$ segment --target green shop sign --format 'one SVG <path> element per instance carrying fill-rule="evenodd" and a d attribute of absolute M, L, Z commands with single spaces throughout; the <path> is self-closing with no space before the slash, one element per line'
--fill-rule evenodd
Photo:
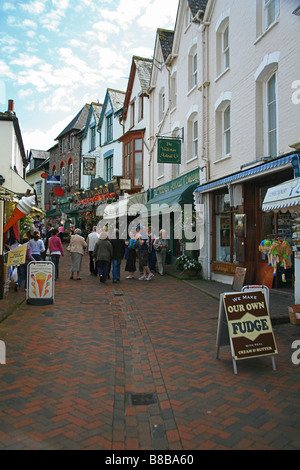
<path fill-rule="evenodd" d="M 181 140 L 177 139 L 158 139 L 158 146 L 157 163 L 162 163 L 181 164 Z"/>

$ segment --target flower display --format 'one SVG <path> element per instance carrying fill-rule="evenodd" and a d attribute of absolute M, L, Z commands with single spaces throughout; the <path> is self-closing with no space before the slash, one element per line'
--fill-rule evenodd
<path fill-rule="evenodd" d="M 77 202 L 77 207 L 80 208 L 85 208 L 90 207 L 93 205 L 97 206 L 101 204 L 107 203 L 109 204 L 113 202 L 117 201 L 117 194 L 115 193 L 107 193 L 105 194 L 97 195 L 91 198 L 86 198 L 81 200 Z"/>
<path fill-rule="evenodd" d="M 185 271 L 196 271 L 198 272 L 202 270 L 202 266 L 201 263 L 196 260 L 192 259 L 193 260 L 188 259 L 184 264 L 183 269 Z"/>
<path fill-rule="evenodd" d="M 194 259 L 190 259 L 187 255 L 181 255 L 176 259 L 175 264 L 178 269 L 184 271 L 192 271 L 201 272 L 202 268 L 202 267 L 201 263 Z"/>

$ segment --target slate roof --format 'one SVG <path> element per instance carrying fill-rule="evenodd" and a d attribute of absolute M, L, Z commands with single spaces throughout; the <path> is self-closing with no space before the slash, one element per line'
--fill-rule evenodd
<path fill-rule="evenodd" d="M 150 82 L 152 67 L 152 63 L 153 63 L 152 59 L 143 58 L 135 56 L 134 55 L 133 59 L 135 63 L 137 73 L 141 86 L 142 92 L 144 93 L 146 92 Z"/>
<path fill-rule="evenodd" d="M 167 30 L 158 28 L 157 31 L 159 35 L 159 38 L 161 45 L 164 60 L 165 62 L 170 54 L 171 54 L 172 50 L 173 43 L 174 37 L 174 31 Z"/>
<path fill-rule="evenodd" d="M 96 124 L 98 125 L 102 109 L 103 105 L 99 103 L 92 102 L 91 104 L 93 108 L 96 120 Z"/>
<path fill-rule="evenodd" d="M 49 158 L 49 152 L 47 151 L 42 150 L 30 149 L 30 157 L 37 159 L 44 160 L 48 158 Z"/>
<path fill-rule="evenodd" d="M 205 11 L 208 1 L 209 0 L 188 0 L 189 5 L 192 13 L 193 17 L 197 14 L 199 10 L 201 10 Z"/>
<path fill-rule="evenodd" d="M 66 127 L 56 138 L 55 140 L 57 140 L 73 130 L 77 130 L 78 131 L 85 127 L 87 117 L 89 112 L 90 106 L 90 104 L 85 104 L 84 106 L 78 113 L 74 118 Z"/>
<path fill-rule="evenodd" d="M 122 109 L 122 108 L 124 104 L 125 95 L 126 93 L 121 91 L 110 89 L 107 90 L 111 101 L 111 104 L 113 108 L 113 112 L 115 113 Z"/>

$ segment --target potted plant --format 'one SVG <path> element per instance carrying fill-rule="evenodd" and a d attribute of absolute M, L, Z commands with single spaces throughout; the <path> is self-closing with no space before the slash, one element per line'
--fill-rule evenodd
<path fill-rule="evenodd" d="M 201 271 L 202 270 L 202 266 L 201 263 L 194 259 L 189 259 L 184 263 L 183 270 L 185 272 L 191 277 L 197 276 Z"/>
<path fill-rule="evenodd" d="M 175 264 L 176 268 L 181 271 L 183 271 L 185 263 L 189 260 L 189 258 L 188 256 L 183 254 L 176 259 Z"/>

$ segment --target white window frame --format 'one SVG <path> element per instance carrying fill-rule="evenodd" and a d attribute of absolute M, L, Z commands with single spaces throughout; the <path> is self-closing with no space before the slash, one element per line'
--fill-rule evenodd
<path fill-rule="evenodd" d="M 198 81 L 198 62 L 197 47 L 197 43 L 194 39 L 192 46 L 190 48 L 188 55 L 188 90 L 189 92 L 194 89 L 197 85 Z"/>
<path fill-rule="evenodd" d="M 73 184 L 73 163 L 71 163 L 67 166 L 69 166 L 69 186 L 72 186 Z"/>
<path fill-rule="evenodd" d="M 218 162 L 231 157 L 232 148 L 231 117 L 231 106 L 232 92 L 223 92 L 215 103 L 216 134 L 216 159 L 214 163 Z M 226 111 L 228 111 L 229 106 L 230 118 L 230 126 L 228 127 L 225 126 L 225 121 Z M 227 147 L 228 137 L 229 135 L 229 150 Z"/>
<path fill-rule="evenodd" d="M 161 88 L 159 95 L 159 122 L 161 122 L 164 118 L 166 110 L 165 107 L 166 103 L 166 99 L 165 88 L 163 88 L 165 87 Z"/>
<path fill-rule="evenodd" d="M 63 186 L 65 183 L 65 166 L 62 166 L 60 169 L 61 185 Z"/>
<path fill-rule="evenodd" d="M 216 38 L 216 80 L 226 72 L 230 67 L 230 9 L 223 12 L 216 24 L 215 28 Z"/>
<path fill-rule="evenodd" d="M 263 10 L 263 30 L 266 31 L 270 28 L 272 24 L 274 24 L 277 19 L 279 9 L 278 0 L 263 0 L 263 6 L 262 4 Z M 273 8 L 274 14 L 274 15 L 270 21 L 269 17 L 269 14 L 272 10 Z"/>
<path fill-rule="evenodd" d="M 265 155 L 275 157 L 278 153 L 278 104 L 277 81 L 277 72 L 273 72 L 265 83 L 264 90 L 264 101 L 265 127 L 264 131 L 265 137 L 264 141 L 265 143 Z M 274 85 L 275 99 L 271 103 L 269 100 L 269 91 L 270 83 L 273 78 L 275 79 Z M 271 128 L 270 115 L 270 108 L 275 106 L 275 116 L 272 120 L 274 121 L 275 127 Z"/>
<path fill-rule="evenodd" d="M 231 154 L 231 108 L 230 103 L 229 103 L 222 113 L 222 158 L 223 158 Z M 225 119 L 228 112 L 229 112 L 229 126 L 226 124 Z M 227 148 L 227 147 L 229 143 L 229 148 Z"/>

